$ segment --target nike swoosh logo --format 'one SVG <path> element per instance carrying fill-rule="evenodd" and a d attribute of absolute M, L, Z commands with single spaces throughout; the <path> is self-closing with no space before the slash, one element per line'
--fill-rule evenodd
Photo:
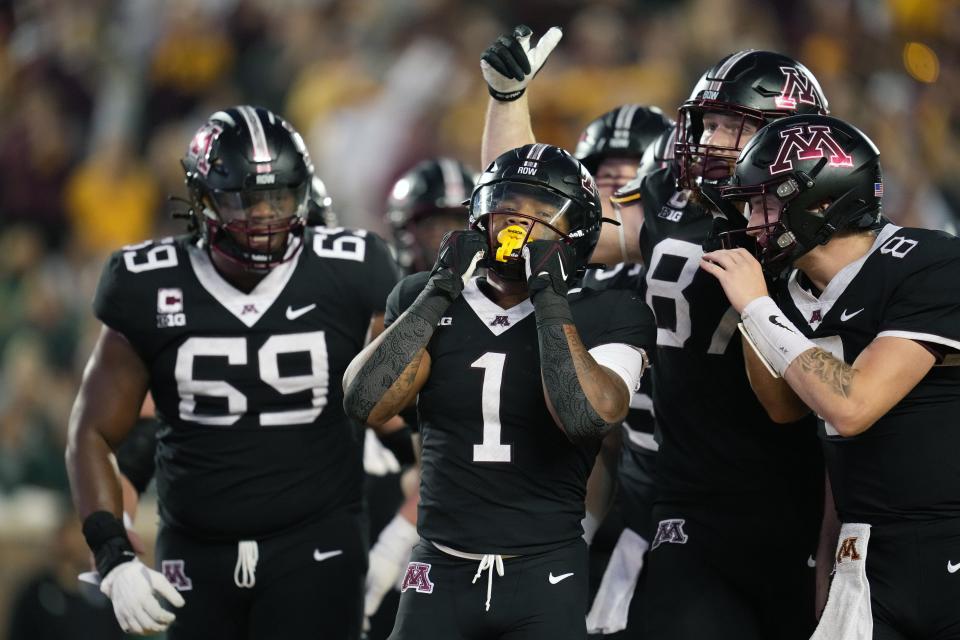
<path fill-rule="evenodd" d="M 344 552 L 341 550 L 335 550 L 326 552 L 322 552 L 318 549 L 315 549 L 313 556 L 314 560 L 318 562 L 321 562 L 330 558 L 341 555 Z"/>
<path fill-rule="evenodd" d="M 563 260 L 562 258 L 558 256 L 560 269 L 563 280 L 566 281 L 567 279 L 567 275 L 564 268 Z"/>
<path fill-rule="evenodd" d="M 960 562 L 959 562 L 955 564 L 952 563 L 948 560 L 947 568 L 948 572 L 952 574 L 957 572 L 960 568 Z"/>
<path fill-rule="evenodd" d="M 864 310 L 864 307 L 852 313 L 848 314 L 846 309 L 841 313 L 840 320 L 844 322 L 851 319 L 860 313 Z"/>
<path fill-rule="evenodd" d="M 300 317 L 307 313 L 316 307 L 316 303 L 314 303 L 295 310 L 292 306 L 288 306 L 286 310 L 286 318 L 289 320 L 295 320 Z"/>
<path fill-rule="evenodd" d="M 559 575 L 560 576 L 554 576 L 551 571 L 548 576 L 548 581 L 549 579 L 550 584 L 554 585 L 574 575 L 572 572 Z"/>
<path fill-rule="evenodd" d="M 779 316 L 775 315 L 771 315 L 768 319 L 770 323 L 771 323 L 788 331 L 792 332 L 794 331 L 779 321 Z"/>

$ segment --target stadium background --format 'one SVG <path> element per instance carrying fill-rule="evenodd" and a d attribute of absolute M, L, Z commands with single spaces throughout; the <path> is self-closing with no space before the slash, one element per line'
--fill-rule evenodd
<path fill-rule="evenodd" d="M 63 456 L 67 416 L 96 330 L 88 305 L 104 255 L 120 245 L 181 231 L 182 221 L 171 221 L 168 195 L 184 195 L 179 160 L 194 129 L 215 109 L 238 103 L 258 104 L 285 114 L 304 135 L 343 224 L 383 231 L 383 202 L 393 179 L 418 160 L 436 154 L 452 155 L 477 168 L 486 92 L 478 64 L 479 56 L 497 34 L 520 22 L 532 26 L 536 37 L 554 23 L 564 28 L 564 38 L 533 86 L 531 101 L 538 139 L 570 148 L 588 120 L 625 101 L 658 105 L 671 116 L 704 68 L 731 51 L 749 47 L 775 49 L 799 58 L 819 77 L 833 113 L 861 127 L 880 146 L 885 174 L 885 213 L 899 224 L 952 229 L 960 216 L 960 6 L 956 0 L 645 0 L 547 1 L 365 0 L 0 0 L 0 640 L 6 639 L 14 595 L 28 577 L 51 566 L 68 576 L 86 554 L 74 526 L 57 536 L 58 521 L 75 522 L 65 507 L 68 492 Z M 149 544 L 154 524 L 149 500 L 138 526 Z"/>

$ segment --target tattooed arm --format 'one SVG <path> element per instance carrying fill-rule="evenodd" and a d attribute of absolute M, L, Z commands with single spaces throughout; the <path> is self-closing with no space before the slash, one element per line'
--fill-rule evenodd
<path fill-rule="evenodd" d="M 551 324 L 538 327 L 541 368 L 545 397 L 557 423 L 571 440 L 602 437 L 622 422 L 628 412 L 630 395 L 626 385 L 619 376 L 596 362 L 583 344 L 574 325 L 570 324 Z M 533 301 L 539 317 L 538 301 L 543 301 L 543 293 Z"/>
<path fill-rule="evenodd" d="M 573 251 L 568 245 L 558 242 L 539 240 L 527 244 L 523 250 L 530 294 L 536 314 L 542 378 L 546 402 L 557 424 L 571 440 L 602 437 L 622 422 L 628 411 L 631 390 L 621 376 L 598 363 L 583 344 L 574 323 L 567 298 L 567 285 L 565 275 L 573 272 Z"/>
<path fill-rule="evenodd" d="M 471 276 L 486 247 L 485 237 L 477 231 L 457 231 L 449 232 L 442 240 L 437 262 L 422 291 L 404 312 L 351 362 L 343 376 L 344 410 L 348 416 L 377 429 L 408 405 L 426 382 L 430 369 L 430 357 L 426 347 L 443 313 L 461 293 L 464 281 Z M 418 274 L 401 282 L 391 295 L 399 297 L 405 283 L 426 274 Z"/>
<path fill-rule="evenodd" d="M 876 338 L 857 358 L 853 365 L 848 365 L 820 347 L 802 352 L 786 369 L 784 377 L 800 398 L 843 436 L 853 436 L 865 431 L 906 396 L 929 371 L 935 363 L 935 357 L 920 344 L 908 339 L 884 336 Z"/>

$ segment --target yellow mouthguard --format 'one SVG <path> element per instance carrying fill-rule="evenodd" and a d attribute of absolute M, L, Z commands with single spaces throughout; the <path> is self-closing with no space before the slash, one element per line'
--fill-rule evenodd
<path fill-rule="evenodd" d="M 497 239 L 499 245 L 496 251 L 495 260 L 502 262 L 507 262 L 508 257 L 518 257 L 519 250 L 523 245 L 526 234 L 526 230 L 522 227 L 518 225 L 511 225 L 498 232 Z"/>

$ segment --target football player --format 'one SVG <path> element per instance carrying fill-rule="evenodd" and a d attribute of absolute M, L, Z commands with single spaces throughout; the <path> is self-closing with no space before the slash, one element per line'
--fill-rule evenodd
<path fill-rule="evenodd" d="M 430 269 L 445 233 L 465 228 L 467 220 L 463 203 L 470 197 L 475 181 L 475 172 L 455 159 L 439 157 L 423 160 L 399 178 L 391 190 L 387 202 L 386 220 L 392 230 L 393 248 L 397 261 L 406 274 Z M 416 529 L 416 515 L 418 500 L 419 470 L 417 465 L 401 470 L 398 465 L 394 473 L 387 472 L 392 466 L 375 475 L 367 464 L 367 496 L 371 517 L 371 533 L 377 539 L 370 552 L 364 605 L 368 640 L 386 638 L 392 630 L 399 601 L 400 580 L 407 566 L 412 548 L 419 539 Z M 392 443 L 404 438 L 409 446 L 411 430 L 416 428 L 416 407 L 411 405 L 402 414 L 402 422 L 409 426 L 381 438 Z M 375 439 L 368 435 L 367 449 L 376 448 Z M 403 490 L 397 502 L 398 488 Z"/>
<path fill-rule="evenodd" d="M 586 480 L 602 437 L 621 422 L 645 366 L 645 349 L 653 339 L 653 318 L 644 303 L 630 291 L 567 289 L 586 266 L 600 233 L 600 199 L 590 173 L 567 152 L 543 143 L 511 150 L 497 158 L 481 177 L 470 201 L 470 229 L 447 235 L 432 271 L 409 276 L 396 287 L 388 302 L 387 330 L 352 363 L 344 380 L 348 415 L 376 426 L 417 395 L 423 447 L 418 543 L 404 578 L 400 608 L 392 638 L 511 637 L 538 638 L 585 638 L 586 550 L 581 534 Z M 483 257 L 488 277 L 470 277 Z"/>
<path fill-rule="evenodd" d="M 123 628 L 137 634 L 168 630 L 168 638 L 359 637 L 366 549 L 362 512 L 360 445 L 342 407 L 339 379 L 370 333 L 380 331 L 385 296 L 398 278 L 386 244 L 371 233 L 334 228 L 304 228 L 312 166 L 301 137 L 284 119 L 264 109 L 240 106 L 214 113 L 196 132 L 182 161 L 192 207 L 192 234 L 125 247 L 108 259 L 96 294 L 93 310 L 104 326 L 87 366 L 70 421 L 67 461 L 74 498 L 106 593 Z M 137 561 L 121 521 L 120 488 L 109 454 L 130 431 L 148 389 L 164 425 L 157 438 L 156 472 L 161 524 L 156 551 L 160 572 Z M 160 596 L 178 609 L 164 610 Z"/>
<path fill-rule="evenodd" d="M 397 261 L 407 274 L 429 270 L 438 251 L 442 239 L 448 231 L 464 228 L 466 222 L 463 204 L 471 195 L 475 181 L 475 172 L 459 161 L 444 157 L 423 160 L 398 179 L 391 190 L 387 203 L 386 219 L 392 231 L 394 249 L 397 255 Z"/>
<path fill-rule="evenodd" d="M 711 246 L 720 232 L 745 226 L 744 216 L 726 218 L 716 205 L 717 187 L 728 178 L 739 151 L 764 123 L 795 113 L 824 113 L 828 105 L 815 78 L 803 65 L 778 53 L 749 50 L 730 54 L 708 70 L 696 84 L 689 100 L 679 108 L 674 161 L 643 178 L 638 194 L 644 210 L 639 247 L 646 270 L 646 297 L 658 322 L 654 408 L 661 441 L 657 464 L 657 496 L 644 599 L 647 637 L 658 638 L 807 638 L 814 627 L 813 566 L 822 500 L 823 470 L 812 419 L 803 427 L 777 430 L 752 392 L 744 372 L 742 347 L 734 337 L 738 317 L 717 282 L 697 268 L 706 243 Z M 486 149 L 524 142 L 531 134 L 524 89 L 545 61 L 558 36 L 551 30 L 531 49 L 528 33 L 501 38 L 499 50 L 510 53 L 514 61 L 499 71 L 486 61 L 481 64 L 492 95 L 487 114 Z M 778 557 L 775 580 L 759 582 L 751 569 L 757 557 Z"/>
<path fill-rule="evenodd" d="M 846 122 L 825 115 L 787 117 L 766 127 L 744 148 L 730 186 L 721 193 L 750 215 L 746 233 L 758 239 L 760 262 L 743 247 L 704 254 L 700 266 L 719 280 L 739 315 L 752 348 L 748 354 L 751 382 L 764 405 L 778 421 L 790 421 L 812 410 L 817 413 L 834 502 L 843 528 L 834 536 L 836 572 L 826 609 L 814 637 L 818 640 L 957 638 L 960 633 L 960 585 L 953 574 L 960 568 L 960 460 L 954 453 L 960 445 L 956 422 L 960 409 L 960 367 L 960 314 L 960 239 L 944 232 L 899 227 L 880 217 L 883 186 L 878 150 L 862 132 Z M 764 276 L 786 271 L 769 296 Z"/>

